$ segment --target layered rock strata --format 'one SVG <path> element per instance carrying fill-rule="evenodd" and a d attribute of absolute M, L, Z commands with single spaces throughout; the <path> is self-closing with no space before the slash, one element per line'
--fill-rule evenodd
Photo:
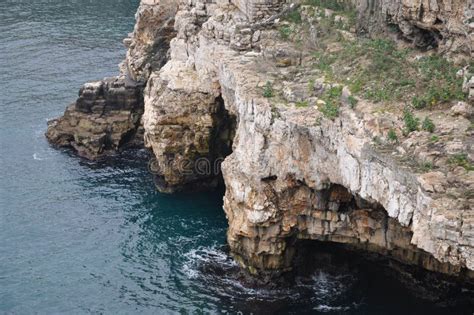
<path fill-rule="evenodd" d="M 360 98 L 356 107 L 350 106 L 348 93 L 343 93 L 337 117 L 327 117 L 318 106 L 324 103 L 321 96 L 336 85 L 326 80 L 312 65 L 313 53 L 304 44 L 282 40 L 279 13 L 291 4 L 286 1 L 157 1 L 142 1 L 134 34 L 126 42 L 130 47 L 124 67 L 135 80 L 145 81 L 143 126 L 145 143 L 155 154 L 154 170 L 158 189 L 164 192 L 215 186 L 218 175 L 213 167 L 225 158 L 222 168 L 226 189 L 224 208 L 229 222 L 228 241 L 235 258 L 253 274 L 265 274 L 291 269 L 295 242 L 305 239 L 342 243 L 389 256 L 402 262 L 466 279 L 474 279 L 474 212 L 473 205 L 474 175 L 469 163 L 473 160 L 472 141 L 471 103 L 461 102 L 451 112 L 441 109 L 419 113 L 424 117 L 430 117 L 436 124 L 440 141 L 433 142 L 429 132 L 419 131 L 399 136 L 397 144 L 386 141 L 388 130 L 403 130 L 402 112 Z M 470 54 L 468 39 L 472 41 L 472 7 L 463 1 L 440 1 L 357 1 L 360 16 L 371 15 L 367 20 L 359 19 L 359 31 L 374 32 L 395 23 L 403 36 L 426 48 L 433 45 L 464 57 Z M 470 70 L 463 69 L 465 90 L 469 94 L 471 78 Z M 452 156 L 461 157 L 464 164 L 454 165 L 450 161 Z M 164 66 L 163 52 L 170 38 L 168 58 Z M 343 37 L 354 38 L 355 30 L 340 32 Z M 430 162 L 430 170 L 420 171 L 420 162 Z M 157 38 L 161 48 L 159 54 L 152 56 Z M 455 33 L 453 24 L 463 30 Z M 317 44 L 318 36 L 311 39 Z"/>
<path fill-rule="evenodd" d="M 143 98 L 142 93 L 143 85 L 123 77 L 105 79 L 101 81 L 86 83 L 80 90 L 77 101 L 69 106 L 62 117 L 53 120 L 48 123 L 48 129 L 46 135 L 49 141 L 56 146 L 73 148 L 79 155 L 88 159 L 95 159 L 103 155 L 115 152 L 127 144 L 139 145 L 143 133 L 139 131 L 141 116 L 143 112 Z"/>
<path fill-rule="evenodd" d="M 364 31 L 376 34 L 387 27 L 394 26 L 398 28 L 404 38 L 412 42 L 418 47 L 422 48 L 439 47 L 443 53 L 461 53 L 467 56 L 474 57 L 474 2 L 470 1 L 448 0 L 437 0 L 433 1 L 423 0 L 404 0 L 400 1 L 382 0 L 360 0 L 355 2 L 358 6 L 359 17 L 358 21 L 359 31 Z"/>
<path fill-rule="evenodd" d="M 109 154 L 115 153 L 128 146 L 138 146 L 143 147 L 143 129 L 141 121 L 141 117 L 144 111 L 143 90 L 152 70 L 161 68 L 168 58 L 167 53 L 171 38 L 175 36 L 174 29 L 174 18 L 178 7 L 176 1 L 161 1 L 147 0 L 142 2 L 136 15 L 137 22 L 134 31 L 123 42 L 128 49 L 126 58 L 120 66 L 120 75 L 98 81 L 87 83 L 80 89 L 77 101 L 69 106 L 62 117 L 49 121 L 46 137 L 54 146 L 72 148 L 77 154 L 87 159 L 94 160 Z"/>
<path fill-rule="evenodd" d="M 211 143 L 211 132 L 203 132 L 203 128 L 216 128 L 209 115 L 215 108 L 214 100 L 221 96 L 228 113 L 238 119 L 232 154 L 225 159 L 222 167 L 226 188 L 225 209 L 229 222 L 228 241 L 235 256 L 248 270 L 259 274 L 291 267 L 294 242 L 299 239 L 313 239 L 344 243 L 391 256 L 402 261 L 436 271 L 471 278 L 474 267 L 472 224 L 474 219 L 472 205 L 473 173 L 461 169 L 451 170 L 441 168 L 435 172 L 421 173 L 403 161 L 403 155 L 412 154 L 418 158 L 435 154 L 424 140 L 413 135 L 399 143 L 403 154 L 395 154 L 372 140 L 384 136 L 390 127 L 401 123 L 397 114 L 374 114 L 377 105 L 361 101 L 355 110 L 345 106 L 334 120 L 325 118 L 315 107 L 302 108 L 292 105 L 300 99 L 318 100 L 318 87 L 308 91 L 309 77 L 314 74 L 308 62 L 309 54 L 286 42 L 281 42 L 273 27 L 262 28 L 260 23 L 253 24 L 238 4 L 191 2 L 181 3 L 176 19 L 177 37 L 172 40 L 169 61 L 160 71 L 152 74 L 145 95 L 145 140 L 158 159 L 178 151 L 179 160 L 184 156 L 192 160 L 201 143 Z M 450 136 L 460 135 L 438 150 L 450 150 L 459 144 L 458 150 L 469 150 L 469 120 L 462 118 L 447 117 L 443 127 Z M 266 81 L 272 81 L 275 90 L 284 90 L 284 100 L 279 101 L 262 97 Z M 174 172 L 170 182 L 175 186 L 185 186 L 196 177 Z"/>

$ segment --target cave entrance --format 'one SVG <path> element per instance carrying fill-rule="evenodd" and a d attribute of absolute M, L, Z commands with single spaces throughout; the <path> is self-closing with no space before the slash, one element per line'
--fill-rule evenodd
<path fill-rule="evenodd" d="M 221 168 L 222 163 L 232 152 L 233 145 L 236 132 L 237 120 L 236 116 L 232 114 L 226 109 L 224 99 L 220 96 L 216 98 L 217 107 L 217 111 L 214 115 L 215 127 L 212 133 L 211 139 L 213 156 L 212 158 L 214 161 L 212 166 L 214 174 L 217 178 L 217 188 L 221 191 L 225 191 L 225 185 Z"/>
<path fill-rule="evenodd" d="M 403 40 L 412 44 L 416 48 L 422 51 L 426 51 L 438 48 L 443 39 L 443 37 L 439 30 L 435 29 L 426 29 L 413 25 L 407 26 L 406 24 L 403 32 L 398 24 L 388 24 L 388 28 L 392 31 L 396 32 L 398 37 Z M 438 20 L 436 24 L 441 24 L 443 21 Z"/>
<path fill-rule="evenodd" d="M 344 273 L 349 274 L 356 273 L 371 284 L 387 281 L 385 288 L 398 292 L 409 290 L 411 294 L 419 297 L 444 301 L 453 294 L 463 301 L 473 303 L 474 282 L 463 276 L 463 270 L 449 264 L 440 262 L 427 252 L 410 243 L 413 235 L 410 226 L 402 226 L 396 218 L 391 218 L 383 206 L 376 202 L 372 202 L 352 193 L 342 185 L 331 184 L 328 188 L 320 191 L 312 191 L 314 203 L 310 215 L 300 216 L 294 234 L 290 236 L 287 244 L 291 246 L 295 252 L 292 264 L 292 276 L 297 277 L 318 272 L 333 274 Z M 377 294 L 375 287 L 371 294 Z"/>
<path fill-rule="evenodd" d="M 310 190 L 311 210 L 302 208 L 302 212 L 297 219 L 298 224 L 294 227 L 297 238 L 293 241 L 304 240 L 312 240 L 343 244 L 348 248 L 359 250 L 364 252 L 377 254 L 394 259 L 407 265 L 422 266 L 426 269 L 452 274 L 458 272 L 455 268 L 440 262 L 431 255 L 411 243 L 413 234 L 410 227 L 401 225 L 397 219 L 389 216 L 385 208 L 379 203 L 365 199 L 356 194 L 352 193 L 342 185 L 332 184 L 326 189 L 314 191 L 302 185 L 300 189 Z M 291 194 L 287 198 L 293 198 Z"/>
<path fill-rule="evenodd" d="M 365 199 L 356 194 L 351 193 L 348 189 L 341 185 L 331 184 L 325 189 L 316 191 L 300 183 L 298 188 L 292 188 L 290 192 L 280 199 L 283 204 L 293 203 L 291 208 L 299 207 L 300 211 L 284 214 L 288 217 L 282 219 L 283 222 L 297 222 L 288 236 L 287 245 L 297 253 L 293 262 L 293 267 L 300 267 L 301 259 L 309 259 L 311 264 L 311 258 L 307 258 L 307 253 L 313 253 L 314 249 L 303 249 L 314 243 L 327 246 L 358 253 L 367 258 L 378 260 L 409 274 L 420 272 L 438 274 L 443 277 L 458 278 L 463 278 L 464 271 L 457 266 L 441 262 L 435 258 L 429 253 L 411 243 L 413 235 L 410 225 L 405 227 L 395 218 L 390 217 L 384 207 L 379 203 Z M 311 200 L 311 205 L 301 206 L 301 196 L 305 196 L 304 200 Z M 292 219 L 291 215 L 296 215 L 296 220 Z M 300 200 L 293 201 L 298 195 Z M 306 196 L 301 191 L 307 191 Z"/>

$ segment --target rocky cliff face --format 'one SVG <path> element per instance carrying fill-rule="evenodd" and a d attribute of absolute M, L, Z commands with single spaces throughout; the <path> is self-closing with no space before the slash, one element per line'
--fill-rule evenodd
<path fill-rule="evenodd" d="M 155 154 L 154 170 L 158 189 L 165 192 L 215 186 L 218 178 L 215 167 L 223 160 L 222 171 L 226 188 L 224 208 L 229 221 L 228 242 L 236 259 L 253 274 L 266 274 L 291 268 L 295 243 L 304 239 L 342 243 L 364 250 L 383 254 L 405 263 L 468 279 L 474 278 L 474 173 L 472 169 L 472 110 L 473 86 L 469 66 L 458 65 L 457 76 L 443 77 L 435 68 L 449 66 L 428 53 L 425 57 L 420 51 L 393 53 L 401 46 L 446 49 L 458 63 L 469 58 L 472 39 L 472 7 L 463 1 L 404 1 L 356 2 L 359 16 L 371 16 L 352 25 L 355 14 L 339 13 L 340 7 L 324 7 L 324 0 L 299 6 L 283 1 L 148 1 L 142 1 L 134 34 L 127 42 L 129 49 L 125 65 L 132 78 L 146 82 L 143 119 L 145 145 Z M 427 97 L 415 94 L 426 87 L 415 82 L 395 86 L 391 100 L 383 86 L 374 93 L 373 86 L 386 79 L 386 86 L 392 84 L 388 77 L 360 83 L 356 93 L 352 86 L 353 69 L 366 69 L 376 65 L 388 75 L 393 75 L 385 65 L 401 61 L 421 68 L 407 68 L 407 73 L 394 72 L 397 77 L 426 74 Z M 378 33 L 391 25 L 397 26 L 388 36 L 396 40 L 398 47 L 379 40 L 359 43 L 356 32 Z M 413 104 L 425 108 L 413 113 L 403 109 L 406 100 L 405 90 L 413 94 Z M 433 94 L 429 87 L 437 81 L 447 81 L 444 95 Z M 62 132 L 52 125 L 49 133 L 61 140 Z M 336 41 L 323 34 L 325 29 L 335 29 Z M 334 56 L 343 56 L 348 46 L 350 54 L 340 61 Z M 463 30 L 455 33 L 453 24 Z M 323 58 L 324 53 L 329 53 L 330 60 Z M 370 77 L 370 72 L 356 78 Z M 423 130 L 418 119 L 424 119 Z"/>
<path fill-rule="evenodd" d="M 385 0 L 363 0 L 356 2 L 359 7 L 360 16 L 359 21 L 360 30 L 375 33 L 379 32 L 387 26 L 397 27 L 400 30 L 404 38 L 412 42 L 421 48 L 432 47 L 439 47 L 440 51 L 444 53 L 463 53 L 468 56 L 473 57 L 474 41 L 474 18 L 473 14 L 474 6 L 474 2 L 469 0 L 465 1 L 449 0 L 443 1 L 437 0 L 433 1 L 423 0 L 403 0 L 399 1 Z"/>
<path fill-rule="evenodd" d="M 153 69 L 159 69 L 166 62 L 169 43 L 174 34 L 174 18 L 178 7 L 176 1 L 159 1 L 148 0 L 142 2 L 136 15 L 137 20 L 134 31 L 123 42 L 128 49 L 126 59 L 120 66 L 120 73 L 117 77 L 109 78 L 85 84 L 79 91 L 79 97 L 76 102 L 68 106 L 63 116 L 49 122 L 46 136 L 51 143 L 58 147 L 72 148 L 78 155 L 91 160 L 97 159 L 105 155 L 115 153 L 127 146 L 143 146 L 143 131 L 141 119 L 144 110 L 143 95 L 143 90 L 149 75 Z"/>

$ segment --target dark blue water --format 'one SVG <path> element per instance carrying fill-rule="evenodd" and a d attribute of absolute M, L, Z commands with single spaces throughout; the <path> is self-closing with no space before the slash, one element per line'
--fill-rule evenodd
<path fill-rule="evenodd" d="M 274 289 L 256 288 L 242 281 L 235 264 L 226 253 L 225 244 L 226 219 L 222 210 L 222 193 L 163 195 L 156 192 L 146 166 L 148 157 L 146 151 L 130 152 L 102 163 L 89 163 L 66 152 L 51 149 L 44 138 L 47 120 L 60 115 L 68 104 L 74 101 L 81 83 L 117 74 L 117 65 L 124 57 L 125 50 L 120 42 L 132 30 L 138 0 L 44 0 L 0 1 L 0 313 L 26 314 L 91 313 L 124 314 L 136 313 L 171 314 L 252 312 L 257 313 L 396 313 L 407 310 L 432 311 L 429 303 L 422 302 L 379 279 L 372 279 L 369 271 L 357 266 L 346 266 L 334 272 L 319 268 L 307 272 L 288 287 Z"/>

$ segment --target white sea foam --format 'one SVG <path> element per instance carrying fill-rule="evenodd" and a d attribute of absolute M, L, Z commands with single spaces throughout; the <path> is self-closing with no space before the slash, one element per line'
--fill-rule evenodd
<path fill-rule="evenodd" d="M 320 312 L 324 312 L 347 311 L 351 309 L 349 306 L 333 306 L 322 304 L 321 305 L 317 305 L 314 309 Z"/>
<path fill-rule="evenodd" d="M 200 273 L 199 268 L 204 264 L 216 264 L 220 266 L 224 269 L 231 268 L 237 266 L 237 263 L 226 253 L 215 246 L 209 247 L 200 247 L 196 249 L 191 250 L 184 255 L 186 259 L 185 263 L 183 265 L 182 270 L 189 278 L 194 279 L 198 277 Z"/>
<path fill-rule="evenodd" d="M 33 155 L 33 159 L 38 161 L 42 161 L 46 159 L 39 157 L 38 153 L 34 153 Z"/>

